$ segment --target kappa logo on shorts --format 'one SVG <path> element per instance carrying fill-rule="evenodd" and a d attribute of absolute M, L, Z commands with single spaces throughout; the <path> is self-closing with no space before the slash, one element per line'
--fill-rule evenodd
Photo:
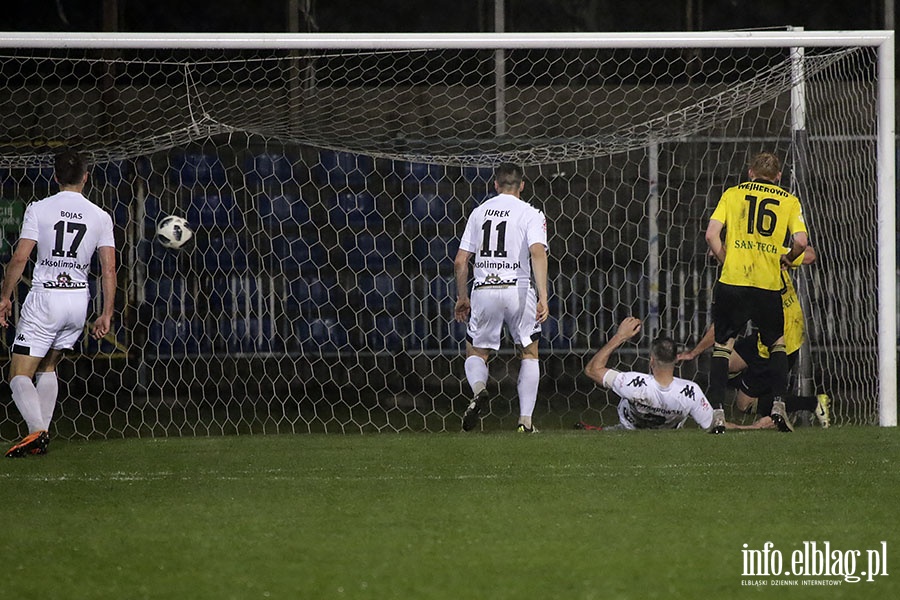
<path fill-rule="evenodd" d="M 26 341 L 26 339 L 24 335 L 20 333 L 16 335 L 16 341 Z"/>

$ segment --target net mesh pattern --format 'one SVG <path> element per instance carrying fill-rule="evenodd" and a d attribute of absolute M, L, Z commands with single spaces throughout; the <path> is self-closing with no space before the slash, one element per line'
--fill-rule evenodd
<path fill-rule="evenodd" d="M 808 341 L 794 387 L 831 394 L 838 423 L 874 423 L 877 419 L 877 320 L 875 154 L 876 56 L 867 48 L 807 49 L 799 71 L 788 49 L 506 50 L 444 50 L 387 52 L 187 51 L 2 51 L 3 93 L 0 97 L 0 175 L 7 222 L 4 250 L 7 261 L 17 235 L 16 206 L 52 193 L 52 153 L 64 143 L 85 151 L 93 164 L 87 196 L 113 213 L 119 247 L 119 308 L 114 334 L 101 342 L 85 341 L 60 371 L 63 382 L 54 432 L 62 436 L 194 435 L 261 432 L 456 430 L 469 394 L 462 367 L 463 327 L 453 321 L 453 260 L 468 211 L 493 193 L 492 165 L 508 160 L 526 166 L 526 197 L 546 213 L 550 229 L 551 314 L 542 334 L 542 376 L 536 420 L 544 428 L 567 428 L 577 421 L 614 424 L 616 398 L 583 377 L 584 364 L 629 313 L 645 319 L 647 334 L 615 355 L 616 369 L 646 369 L 650 337 L 665 331 L 686 347 L 704 334 L 717 269 L 708 257 L 702 231 L 722 190 L 743 180 L 751 154 L 767 149 L 784 159 L 784 186 L 800 195 L 819 260 L 794 274 L 806 309 Z M 514 428 L 517 414 L 515 382 L 518 365 L 508 342 L 491 364 L 492 405 L 484 427 Z M 182 250 L 165 249 L 154 239 L 155 223 L 169 213 L 187 218 L 196 237 Z M 22 432 L 18 414 L 9 399 L 0 408 L 0 429 L 10 439 Z M 707 384 L 708 360 L 680 365 L 679 374 Z M 791 116 L 792 96 L 803 90 L 806 126 L 798 131 Z"/>

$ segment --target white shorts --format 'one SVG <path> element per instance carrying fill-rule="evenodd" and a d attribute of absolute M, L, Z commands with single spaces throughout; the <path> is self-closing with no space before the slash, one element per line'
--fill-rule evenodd
<path fill-rule="evenodd" d="M 13 353 L 39 357 L 46 356 L 50 348 L 58 350 L 74 348 L 84 328 L 90 296 L 86 293 L 62 292 L 56 291 L 48 292 L 31 290 L 28 294 L 22 306 L 13 348 Z"/>
<path fill-rule="evenodd" d="M 535 291 L 529 287 L 508 286 L 510 287 L 483 287 L 472 291 L 471 298 L 471 312 L 467 328 L 467 336 L 473 347 L 497 350 L 500 346 L 503 324 L 507 325 L 516 345 L 527 346 L 538 339 L 541 327 L 536 318 L 536 309 L 537 301 Z"/>

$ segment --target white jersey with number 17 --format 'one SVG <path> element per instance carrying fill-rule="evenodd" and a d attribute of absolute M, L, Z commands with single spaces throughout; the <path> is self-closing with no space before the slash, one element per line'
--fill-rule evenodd
<path fill-rule="evenodd" d="M 110 215 L 77 192 L 63 191 L 42 200 L 32 203 L 26 208 L 20 238 L 37 241 L 37 254 L 32 281 L 32 290 L 77 291 L 88 294 L 88 275 L 92 257 L 96 249 L 103 246 L 115 247 L 113 227 Z"/>
<path fill-rule="evenodd" d="M 545 216 L 541 211 L 513 195 L 501 194 L 489 199 L 472 211 L 460 242 L 460 249 L 474 254 L 474 286 L 509 284 L 528 285 L 531 279 L 530 246 L 539 243 L 547 247 L 547 230 Z"/>

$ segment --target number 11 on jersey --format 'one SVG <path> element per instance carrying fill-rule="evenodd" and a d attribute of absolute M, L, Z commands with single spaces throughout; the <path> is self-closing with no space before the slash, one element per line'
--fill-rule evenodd
<path fill-rule="evenodd" d="M 482 226 L 483 234 L 480 255 L 486 257 L 490 257 L 503 258 L 507 257 L 506 244 L 506 235 L 507 221 L 498 221 L 495 228 L 492 220 L 486 220 Z M 491 251 L 491 245 L 492 229 L 496 229 L 496 248 Z"/>

